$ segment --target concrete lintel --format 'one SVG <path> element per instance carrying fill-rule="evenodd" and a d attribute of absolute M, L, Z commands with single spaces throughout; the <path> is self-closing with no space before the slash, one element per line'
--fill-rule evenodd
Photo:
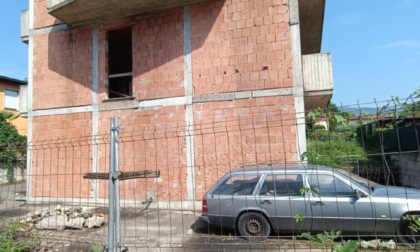
<path fill-rule="evenodd" d="M 284 96 L 293 95 L 293 89 L 291 88 L 280 88 L 276 89 L 260 90 L 252 91 L 252 97 L 256 98 L 258 97 L 262 97 L 279 96 Z"/>
<path fill-rule="evenodd" d="M 68 114 L 81 113 L 92 112 L 92 106 L 82 106 L 78 107 L 60 108 L 49 109 L 39 110 L 35 110 L 32 112 L 32 116 L 35 117 L 44 116 L 59 115 Z"/>
<path fill-rule="evenodd" d="M 206 94 L 198 95 L 193 97 L 193 102 L 196 103 L 212 102 L 217 101 L 230 101 L 234 100 L 234 93 L 221 93 L 219 94 Z"/>
<path fill-rule="evenodd" d="M 192 104 L 192 97 L 190 96 L 186 96 L 188 97 L 176 97 L 160 99 L 150 100 L 142 101 L 138 103 L 139 108 L 155 107 L 168 106 L 177 106 L 181 105 Z"/>
<path fill-rule="evenodd" d="M 235 100 L 244 99 L 248 99 L 252 97 L 252 95 L 251 91 L 243 91 L 245 92 L 240 92 L 234 93 L 234 96 Z"/>
<path fill-rule="evenodd" d="M 138 102 L 134 100 L 126 100 L 122 101 L 111 101 L 99 104 L 99 111 L 115 110 L 122 109 L 137 109 L 138 107 Z"/>

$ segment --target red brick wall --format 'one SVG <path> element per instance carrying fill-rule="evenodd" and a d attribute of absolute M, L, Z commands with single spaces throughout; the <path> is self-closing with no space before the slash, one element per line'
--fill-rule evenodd
<path fill-rule="evenodd" d="M 92 37 L 91 29 L 88 27 L 79 27 L 68 30 L 52 32 L 48 34 L 34 36 L 34 53 L 33 58 L 34 62 L 33 73 L 33 79 L 34 83 L 33 90 L 33 110 L 42 109 L 78 106 L 91 104 L 92 98 L 91 88 L 92 84 L 92 55 L 91 51 Z"/>
<path fill-rule="evenodd" d="M 289 21 L 287 1 L 271 0 L 258 1 L 248 0 L 230 0 L 226 1 L 211 1 L 200 4 L 193 5 L 192 10 L 193 73 L 195 94 L 202 94 L 248 90 L 287 87 L 292 87 L 292 67 L 290 47 Z"/>
<path fill-rule="evenodd" d="M 133 70 L 134 68 L 133 88 L 136 98 L 141 100 L 172 97 L 185 95 L 184 87 L 183 30 L 183 11 L 181 7 L 176 9 L 159 13 L 154 15 L 140 16 L 133 27 Z"/>
<path fill-rule="evenodd" d="M 292 67 L 287 0 L 218 0 L 191 5 L 192 37 L 192 66 L 194 95 L 288 87 L 292 87 Z M 194 103 L 195 192 L 198 199 L 227 171 L 248 164 L 296 161 L 296 142 L 294 100 L 292 96 L 283 96 L 224 101 Z M 99 129 L 97 142 L 99 150 L 99 172 L 108 172 L 110 117 L 117 116 L 124 129 L 120 131 L 120 171 L 161 170 L 161 178 L 138 179 L 123 181 L 121 185 L 121 197 L 129 199 L 145 199 L 151 194 L 159 200 L 177 200 L 186 199 L 187 181 L 185 106 L 163 106 L 145 109 L 106 111 L 99 112 Z M 106 35 L 108 30 L 128 25 L 132 25 L 133 49 L 133 93 L 137 101 L 184 96 L 183 15 L 182 7 L 175 9 L 99 25 L 99 103 L 107 98 L 107 74 Z M 32 188 L 33 196 L 70 197 L 89 197 L 92 189 L 90 181 L 82 179 L 83 173 L 92 171 L 91 135 L 92 129 L 91 113 L 35 117 L 33 121 Z M 92 101 L 92 28 L 88 25 L 42 35 L 34 35 L 33 110 L 90 105 Z M 36 26 L 52 25 L 55 21 L 46 14 L 45 1 L 35 1 Z M 99 197 L 108 197 L 108 182 L 99 181 Z"/>
<path fill-rule="evenodd" d="M 83 174 L 91 171 L 91 152 L 90 141 L 91 143 L 90 131 L 91 117 L 90 113 L 82 113 L 78 114 L 62 115 L 36 117 L 33 120 L 33 128 L 34 136 L 33 141 L 28 145 L 32 152 L 31 185 L 32 197 L 89 197 L 91 192 L 91 185 L 89 180 L 83 179 Z"/>
<path fill-rule="evenodd" d="M 33 0 L 34 2 L 34 28 L 41 28 L 51 26 L 57 24 L 61 24 L 62 22 L 54 17 L 48 14 L 47 5 L 48 0 Z"/>
<path fill-rule="evenodd" d="M 198 104 L 194 104 L 195 122 L 195 140 L 196 194 L 199 198 L 221 177 L 228 171 L 247 165 L 291 162 L 296 160 L 296 147 L 295 118 L 293 102 L 294 98 L 290 97 L 272 97 Z"/>
<path fill-rule="evenodd" d="M 150 178 L 146 179 L 142 178 L 124 181 L 121 182 L 121 196 L 125 198 L 134 199 L 147 199 L 147 192 L 151 192 L 154 196 L 161 200 L 178 200 L 186 198 L 185 192 L 186 168 L 184 106 L 172 106 L 170 107 L 154 108 L 146 109 L 141 111 L 127 110 L 116 113 L 111 111 L 100 113 L 101 120 L 99 125 L 100 129 L 99 135 L 108 135 L 110 124 L 109 118 L 113 116 L 118 116 L 119 124 L 124 127 L 120 132 L 120 140 L 119 144 L 120 152 L 119 163 L 121 171 L 130 171 L 159 170 L 161 175 L 158 179 Z M 109 144 L 100 144 L 100 172 L 108 172 L 109 154 Z M 108 193 L 108 183 L 104 181 L 100 181 L 101 186 L 99 191 L 101 197 L 107 197 Z"/>

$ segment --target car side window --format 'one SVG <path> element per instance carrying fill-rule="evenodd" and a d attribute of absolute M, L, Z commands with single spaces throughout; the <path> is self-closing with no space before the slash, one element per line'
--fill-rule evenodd
<path fill-rule="evenodd" d="M 216 195 L 252 195 L 253 192 L 259 180 L 260 176 L 261 175 L 232 175 L 232 176 L 224 181 L 214 190 L 213 194 Z"/>
<path fill-rule="evenodd" d="M 303 187 L 303 180 L 301 174 L 280 174 L 278 175 L 268 175 L 265 180 L 261 187 L 260 192 L 261 196 L 265 195 L 270 196 L 301 196 L 300 191 Z"/>
<path fill-rule="evenodd" d="M 308 176 L 308 181 L 310 185 L 311 190 L 318 195 L 323 196 L 351 196 L 353 193 L 353 189 L 348 185 L 341 180 L 337 178 L 332 175 L 324 174 L 312 174 Z"/>

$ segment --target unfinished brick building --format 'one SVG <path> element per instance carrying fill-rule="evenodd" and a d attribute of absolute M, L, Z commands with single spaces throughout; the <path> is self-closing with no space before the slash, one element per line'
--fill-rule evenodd
<path fill-rule="evenodd" d="M 28 106 L 27 110 L 29 151 L 28 156 L 28 199 L 50 198 L 92 200 L 101 200 L 107 197 L 107 182 L 84 180 L 83 174 L 89 172 L 108 172 L 107 139 L 111 117 L 116 116 L 124 128 L 121 133 L 120 170 L 126 171 L 150 169 L 161 170 L 161 177 L 157 179 L 138 179 L 121 182 L 122 198 L 140 200 L 152 197 L 161 206 L 191 207 L 215 181 L 227 171 L 244 165 L 299 161 L 299 157 L 306 149 L 304 109 L 326 107 L 332 94 L 331 54 L 320 54 L 325 0 L 169 0 L 165 1 L 139 0 L 116 1 L 90 0 L 30 0 L 29 10 L 22 12 L 22 39 L 29 47 Z"/>

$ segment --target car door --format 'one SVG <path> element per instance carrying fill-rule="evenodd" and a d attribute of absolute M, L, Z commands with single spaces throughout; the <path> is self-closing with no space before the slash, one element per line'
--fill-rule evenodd
<path fill-rule="evenodd" d="M 221 182 L 216 184 L 214 189 L 207 198 L 208 216 L 212 224 L 230 228 L 234 227 L 236 218 L 241 211 L 249 209 L 254 209 L 258 208 L 255 196 L 255 189 L 260 180 L 261 174 L 251 174 L 245 173 L 243 174 L 233 174 L 221 180 Z"/>
<path fill-rule="evenodd" d="M 328 231 L 333 229 L 345 232 L 352 232 L 363 233 L 374 232 L 375 228 L 374 209 L 373 203 L 368 195 L 364 194 L 356 195 L 350 179 L 346 180 L 332 173 L 326 173 L 322 174 L 316 173 L 312 173 L 307 176 L 311 191 L 310 200 L 311 208 L 313 216 L 312 223 L 312 230 Z"/>
<path fill-rule="evenodd" d="M 292 174 L 271 174 L 266 176 L 257 196 L 257 201 L 273 225 L 273 228 L 281 232 L 291 232 L 294 234 L 299 232 L 308 230 L 311 226 L 311 216 L 312 216 L 308 198 L 305 194 L 301 194 L 301 189 L 304 188 L 303 179 L 303 175 L 298 173 Z"/>

